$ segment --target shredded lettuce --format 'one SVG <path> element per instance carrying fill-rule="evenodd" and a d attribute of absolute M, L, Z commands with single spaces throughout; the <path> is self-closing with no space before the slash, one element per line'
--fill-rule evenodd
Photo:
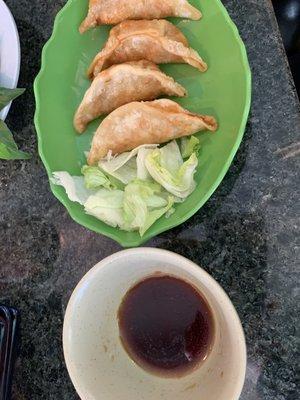
<path fill-rule="evenodd" d="M 154 222 L 169 210 L 172 206 L 174 202 L 173 198 L 170 196 L 167 202 L 164 198 L 157 195 L 162 190 L 158 184 L 139 180 L 135 180 L 126 186 L 124 194 L 124 220 L 132 230 L 139 230 L 140 235 L 143 236 L 144 234 Z"/>
<path fill-rule="evenodd" d="M 181 152 L 182 158 L 186 159 L 192 155 L 192 153 L 198 153 L 200 148 L 200 142 L 198 138 L 194 136 L 189 136 L 191 137 L 185 137 L 181 138 L 180 145 Z"/>
<path fill-rule="evenodd" d="M 149 153 L 150 154 L 153 150 L 153 148 L 147 148 L 143 147 L 145 148 L 140 148 L 138 151 L 136 160 L 137 166 L 137 178 L 143 180 L 149 180 L 152 178 L 151 177 L 145 165 L 145 160 Z"/>
<path fill-rule="evenodd" d="M 162 208 L 154 209 L 151 211 L 149 211 L 145 221 L 144 222 L 143 226 L 140 227 L 139 230 L 140 235 L 143 236 L 148 229 L 153 225 L 155 221 L 162 217 L 166 213 L 167 217 L 171 214 L 167 215 L 171 210 L 173 206 L 174 202 L 174 198 L 171 196 L 168 197 L 168 202 L 166 206 Z"/>
<path fill-rule="evenodd" d="M 121 155 L 114 158 L 109 161 L 103 161 L 99 163 L 99 165 L 103 171 L 104 171 L 120 181 L 124 184 L 128 184 L 131 181 L 137 177 L 137 170 L 136 161 L 135 157 L 127 159 L 126 162 L 122 160 L 122 165 L 120 161 L 120 166 L 116 167 L 111 167 L 111 164 L 114 165 L 122 155 Z"/>
<path fill-rule="evenodd" d="M 163 215 L 170 211 L 174 203 L 174 199 L 166 193 L 158 183 L 152 181 L 134 180 L 126 186 L 124 191 L 116 188 L 87 189 L 85 185 L 85 181 L 83 177 L 73 176 L 66 172 L 55 172 L 53 175 L 53 183 L 64 187 L 68 196 L 71 201 L 77 202 L 83 205 L 86 213 L 95 217 L 111 226 L 120 228 L 127 231 L 139 230 L 140 235 L 143 235 L 155 221 Z"/>
<path fill-rule="evenodd" d="M 95 217 L 106 223 L 111 226 L 116 227 L 118 226 L 121 227 L 124 225 L 123 212 L 123 204 L 124 192 L 120 190 L 109 190 L 104 188 L 99 190 L 96 194 L 90 196 L 85 203 L 84 206 L 86 213 Z"/>
<path fill-rule="evenodd" d="M 71 176 L 68 172 L 62 171 L 52 173 L 54 178 L 51 179 L 52 183 L 60 186 L 64 187 L 65 190 L 69 199 L 74 202 L 78 202 L 79 204 L 83 205 L 91 195 L 95 193 L 95 191 L 86 188 L 84 182 L 84 178 L 81 176 Z"/>
<path fill-rule="evenodd" d="M 136 148 L 130 152 L 126 152 L 114 157 L 109 157 L 99 162 L 99 167 L 105 172 L 121 181 L 122 183 L 127 184 L 138 177 L 137 161 L 136 157 L 140 149 L 153 149 L 157 147 L 157 145 L 143 145 Z"/>
<path fill-rule="evenodd" d="M 98 166 L 84 166 L 81 171 L 84 176 L 72 176 L 66 172 L 54 172 L 52 182 L 64 187 L 70 200 L 82 204 L 86 213 L 95 217 L 111 226 L 127 231 L 138 231 L 142 237 L 153 223 L 164 215 L 167 219 L 174 211 L 174 203 L 181 202 L 195 189 L 194 174 L 198 164 L 198 160 L 195 151 L 199 144 L 198 138 L 181 140 L 181 150 L 175 140 L 160 148 L 156 145 L 150 145 L 140 146 L 133 150 L 114 157 L 108 155 L 106 159 L 101 161 Z M 185 156 L 189 158 L 184 161 Z"/>
<path fill-rule="evenodd" d="M 115 186 L 105 174 L 98 167 L 86 165 L 82 167 L 81 172 L 83 174 L 84 178 L 84 182 L 87 189 L 96 189 L 102 187 L 109 189 L 111 189 L 115 187 Z"/>
<path fill-rule="evenodd" d="M 183 160 L 177 142 L 174 140 L 159 149 L 160 155 L 161 167 L 167 170 L 172 172 L 173 171 L 175 172 L 179 170 L 179 169 L 183 164 Z"/>
<path fill-rule="evenodd" d="M 149 154 L 146 159 L 145 162 L 148 171 L 154 180 L 160 184 L 170 193 L 179 198 L 185 199 L 195 188 L 195 182 L 193 177 L 198 164 L 198 160 L 195 153 L 193 153 L 188 160 L 181 164 L 179 161 L 178 156 L 179 149 L 177 143 L 174 141 L 161 148 L 156 149 Z"/>

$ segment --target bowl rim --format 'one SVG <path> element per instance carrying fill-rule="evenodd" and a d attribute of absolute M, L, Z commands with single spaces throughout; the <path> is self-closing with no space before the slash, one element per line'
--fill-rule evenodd
<path fill-rule="evenodd" d="M 231 400 L 238 400 L 242 391 L 245 381 L 247 361 L 247 355 L 246 342 L 243 328 L 240 319 L 236 310 L 228 295 L 218 282 L 207 272 L 201 267 L 192 261 L 183 256 L 168 250 L 156 248 L 144 247 L 122 250 L 103 259 L 92 267 L 81 279 L 73 291 L 68 302 L 65 313 L 63 325 L 63 331 L 62 336 L 64 357 L 67 369 L 71 380 L 78 394 L 84 399 L 85 393 L 81 392 L 80 383 L 72 372 L 72 362 L 68 347 L 69 332 L 71 321 L 71 317 L 75 310 L 76 301 L 78 296 L 82 297 L 82 292 L 81 288 L 86 285 L 89 281 L 95 279 L 99 271 L 102 267 L 110 265 L 111 268 L 119 259 L 126 257 L 126 261 L 130 262 L 130 258 L 140 255 L 147 255 L 152 256 L 166 260 L 171 263 L 176 259 L 176 265 L 186 271 L 190 271 L 197 281 L 205 282 L 209 283 L 210 287 L 209 291 L 216 293 L 215 297 L 222 310 L 227 310 L 227 315 L 229 314 L 236 327 L 236 332 L 240 340 L 241 352 L 239 352 L 240 363 L 239 374 L 233 386 Z"/>
<path fill-rule="evenodd" d="M 64 14 L 73 4 L 74 0 L 69 0 L 66 4 L 58 13 L 55 19 L 53 31 L 50 38 L 44 46 L 42 51 L 41 68 L 34 82 L 34 92 L 36 103 L 36 107 L 34 119 L 38 141 L 38 151 L 41 159 L 47 172 L 51 190 L 54 195 L 64 206 L 73 220 L 88 229 L 95 232 L 106 236 L 116 241 L 124 248 L 139 246 L 143 244 L 152 238 L 162 233 L 182 224 L 194 215 L 208 200 L 216 190 L 224 178 L 238 150 L 243 137 L 250 109 L 251 101 L 251 90 L 252 82 L 251 71 L 247 55 L 246 47 L 239 34 L 237 27 L 232 20 L 221 0 L 214 0 L 222 13 L 226 22 L 231 29 L 234 37 L 240 47 L 242 65 L 245 72 L 246 97 L 243 115 L 238 131 L 237 139 L 227 160 L 214 183 L 203 197 L 201 201 L 195 203 L 195 206 L 179 217 L 166 227 L 156 227 L 151 231 L 147 231 L 143 237 L 129 238 L 125 235 L 119 235 L 120 229 L 116 228 L 110 231 L 104 230 L 101 227 L 97 228 L 88 222 L 84 222 L 68 201 L 66 197 L 61 195 L 57 186 L 51 182 L 51 169 L 48 163 L 43 148 L 42 131 L 39 118 L 40 114 L 41 98 L 41 94 L 39 88 L 39 83 L 44 74 L 47 63 L 47 56 L 48 50 L 52 45 L 56 36 L 58 26 Z"/>

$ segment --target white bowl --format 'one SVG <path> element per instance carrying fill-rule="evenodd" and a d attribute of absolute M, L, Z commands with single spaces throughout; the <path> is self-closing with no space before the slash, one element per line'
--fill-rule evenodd
<path fill-rule="evenodd" d="M 16 88 L 19 76 L 20 66 L 20 46 L 18 32 L 13 16 L 3 0 L 0 0 L 0 86 L 8 88 Z M 5 119 L 9 110 L 11 103 L 0 112 L 0 119 Z"/>
<path fill-rule="evenodd" d="M 244 383 L 246 366 L 246 349 L 243 331 L 239 318 L 231 302 L 223 290 L 213 278 L 197 265 L 183 257 L 168 251 L 149 248 L 139 248 L 119 252 L 103 260 L 90 270 L 79 283 L 72 295 L 67 308 L 64 322 L 63 337 L 64 354 L 69 374 L 76 389 L 82 400 L 238 400 Z M 153 375 L 147 372 L 133 362 L 121 345 L 117 319 L 117 311 L 124 295 L 135 283 L 158 271 L 179 277 L 193 284 L 206 298 L 214 313 L 216 325 L 216 334 L 215 345 L 207 360 L 196 370 L 182 378 L 170 379 Z"/>

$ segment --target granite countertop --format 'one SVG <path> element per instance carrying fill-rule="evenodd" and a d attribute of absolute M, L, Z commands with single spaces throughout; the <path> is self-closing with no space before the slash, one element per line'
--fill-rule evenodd
<path fill-rule="evenodd" d="M 246 45 L 253 74 L 253 104 L 245 136 L 238 153 L 224 181 L 210 200 L 189 222 L 150 241 L 148 245 L 176 251 L 201 265 L 224 287 L 238 310 L 246 335 L 248 350 L 248 363 L 246 380 L 241 400 L 298 400 L 296 372 L 298 339 L 295 325 L 299 316 L 299 289 L 296 278 L 299 265 L 299 188 L 299 160 L 300 108 L 290 73 L 270 0 L 225 0 L 225 4 L 238 27 Z M 113 241 L 89 231 L 72 221 L 66 211 L 50 192 L 45 171 L 36 151 L 37 146 L 33 120 L 35 106 L 32 88 L 33 80 L 39 69 L 41 49 L 51 33 L 54 17 L 66 1 L 6 0 L 19 27 L 22 55 L 22 65 L 19 86 L 28 88 L 26 94 L 14 102 L 8 120 L 22 148 L 35 154 L 29 162 L 0 162 L 0 303 L 16 306 L 22 314 L 21 346 L 13 382 L 13 400 L 63 400 L 78 399 L 70 381 L 63 360 L 61 335 L 64 312 L 71 291 L 80 279 L 97 261 L 121 248 Z"/>

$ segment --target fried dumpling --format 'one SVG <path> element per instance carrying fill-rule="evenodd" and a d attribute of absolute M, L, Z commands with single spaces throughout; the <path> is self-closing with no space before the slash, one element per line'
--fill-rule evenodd
<path fill-rule="evenodd" d="M 177 96 L 182 97 L 186 95 L 186 90 L 180 85 L 174 81 L 174 79 L 164 74 L 154 63 L 143 60 L 144 61 L 132 62 L 112 66 L 98 74 L 87 91 L 74 117 L 74 127 L 80 134 L 84 131 L 88 123 L 103 114 L 107 114 L 119 107 L 125 104 L 135 101 L 148 100 L 152 100 L 162 95 Z"/>
<path fill-rule="evenodd" d="M 112 155 L 119 154 L 145 144 L 160 144 L 178 138 L 191 135 L 197 132 L 204 130 L 215 131 L 217 128 L 217 123 L 214 117 L 195 114 L 184 109 L 172 100 L 165 99 L 161 99 L 150 102 L 133 102 L 120 107 L 103 120 L 93 137 L 91 149 L 88 158 L 88 164 L 93 165 L 106 156 L 110 151 Z"/>
<path fill-rule="evenodd" d="M 118 0 L 89 0 L 89 9 L 87 17 L 82 23 L 79 29 L 81 34 L 91 28 L 104 24 L 117 24 L 125 20 L 132 19 L 144 19 L 148 20 L 157 19 L 168 17 L 181 17 L 195 20 L 199 20 L 201 17 L 201 12 L 191 5 L 186 0 Z"/>
<path fill-rule="evenodd" d="M 96 56 L 88 70 L 88 74 L 91 78 L 96 76 L 101 71 L 112 65 L 130 61 L 136 61 L 144 59 L 151 61 L 157 64 L 170 63 L 185 63 L 189 64 L 203 72 L 207 70 L 207 66 L 196 51 L 188 47 L 188 41 L 179 29 L 169 22 L 165 20 L 158 20 L 148 21 L 144 20 L 136 21 L 125 21 L 114 27 L 110 32 L 109 38 L 104 47 Z"/>

